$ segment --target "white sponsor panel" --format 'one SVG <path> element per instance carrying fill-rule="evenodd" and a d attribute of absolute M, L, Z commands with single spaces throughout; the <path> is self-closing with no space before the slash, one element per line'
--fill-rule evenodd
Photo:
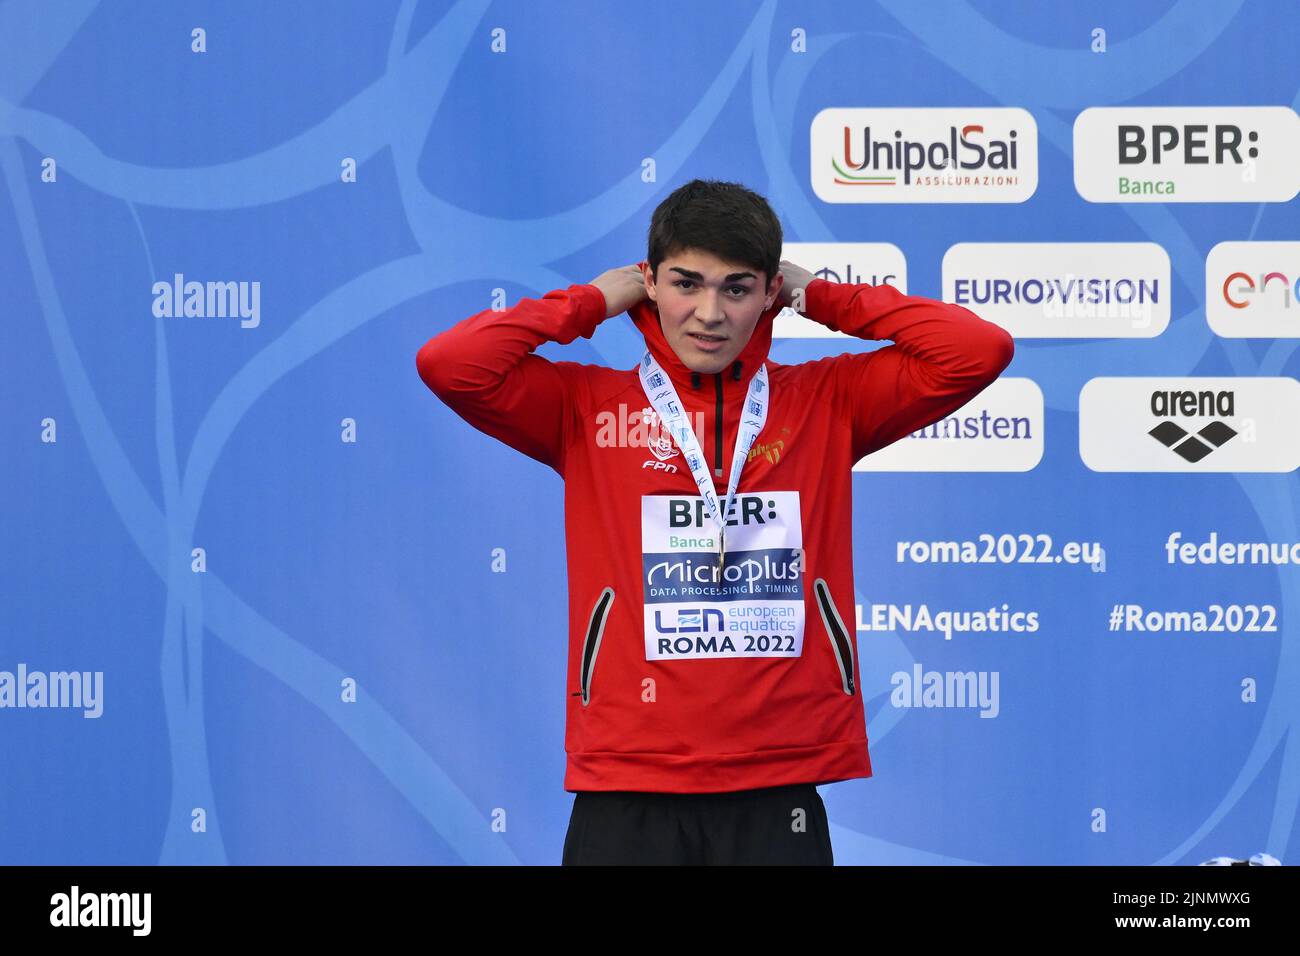
<path fill-rule="evenodd" d="M 1073 132 L 1075 189 L 1089 202 L 1287 202 L 1300 192 L 1300 119 L 1292 108 L 1277 106 L 1091 107 L 1075 118 Z"/>
<path fill-rule="evenodd" d="M 1044 405 L 1042 392 L 1036 382 L 1023 377 L 1001 377 L 968 403 L 938 422 L 902 438 L 862 459 L 853 466 L 853 471 L 876 472 L 912 471 L 933 472 L 1023 472 L 1033 470 L 1041 460 L 1043 448 Z"/>
<path fill-rule="evenodd" d="M 898 247 L 890 243 L 784 243 L 782 258 L 792 261 L 820 278 L 839 283 L 879 285 L 887 284 L 907 295 L 907 272 L 905 256 Z M 787 308 L 776 316 L 773 323 L 773 339 L 823 338 L 852 339 L 856 337 L 837 331 Z"/>
<path fill-rule="evenodd" d="M 1210 250 L 1206 263 L 1206 319 L 1217 336 L 1234 338 L 1300 338 L 1300 260 L 1300 242 L 1266 241 L 1233 241 L 1219 243 Z"/>
<path fill-rule="evenodd" d="M 1023 202 L 1035 193 L 1038 180 L 1037 124 L 1029 112 L 1019 108 L 970 107 L 966 108 L 827 108 L 820 111 L 810 125 L 811 186 L 818 197 L 828 203 L 946 203 Z"/>
<path fill-rule="evenodd" d="M 643 495 L 642 520 L 645 659 L 649 660 L 725 659 L 755 657 L 801 657 L 804 631 L 804 565 L 801 516 L 798 491 L 737 493 L 727 520 L 726 565 L 718 574 L 715 533 L 701 497 L 682 495 Z"/>
<path fill-rule="evenodd" d="M 959 304 L 1012 333 L 1015 338 L 1149 338 L 1161 334 L 1170 322 L 1170 260 L 1164 249 L 1156 243 L 1079 242 L 1075 243 L 956 243 L 943 255 L 943 301 Z"/>
<path fill-rule="evenodd" d="M 1098 377 L 1085 383 L 1079 396 L 1079 440 L 1081 460 L 1091 469 L 1100 472 L 1290 472 L 1300 466 L 1300 382 L 1290 377 Z"/>

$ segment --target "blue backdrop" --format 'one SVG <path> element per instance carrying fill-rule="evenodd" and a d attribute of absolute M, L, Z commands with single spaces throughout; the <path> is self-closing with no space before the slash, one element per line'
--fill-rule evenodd
<path fill-rule="evenodd" d="M 823 787 L 838 863 L 1186 863 L 1265 850 L 1287 862 L 1300 794 L 1296 617 L 1300 565 L 1183 567 L 1166 562 L 1166 538 L 1299 542 L 1296 474 L 1097 473 L 1079 455 L 1079 390 L 1094 376 L 1297 376 L 1296 339 L 1220 339 L 1205 321 L 1205 258 L 1218 241 L 1298 239 L 1297 203 L 1090 204 L 1074 189 L 1072 123 L 1087 106 L 1297 106 L 1293 2 L 880 3 L 96 2 L 0 3 L 0 357 L 0 672 L 92 674 L 95 707 L 0 706 L 0 863 L 558 863 L 572 797 L 562 789 L 566 621 L 562 483 L 553 472 L 471 429 L 425 389 L 413 359 L 427 338 L 504 295 L 509 304 L 644 258 L 649 213 L 675 187 L 695 176 L 740 181 L 769 197 L 791 242 L 890 242 L 906 256 L 908 292 L 941 298 L 943 255 L 954 242 L 1155 242 L 1169 254 L 1172 322 L 1152 339 L 1020 340 L 1007 376 L 1032 380 L 1043 392 L 1042 461 L 1023 473 L 862 472 L 853 477 L 856 596 L 867 624 L 875 604 L 1037 612 L 1034 633 L 858 632 L 874 777 Z M 826 107 L 1020 107 L 1036 122 L 1038 187 L 1024 203 L 824 203 L 810 186 L 809 124 Z M 1105 567 L 898 563 L 897 541 L 975 540 L 984 532 L 1103 543 Z M 1235 603 L 1276 606 L 1277 632 L 1161 634 L 1110 631 L 1107 614 L 1120 601 L 1171 609 Z M 895 707 L 897 675 L 928 671 L 999 673 L 999 710 Z M 175 278 L 237 283 L 247 310 L 236 316 L 158 315 Z M 640 341 L 626 317 L 544 356 L 632 368 Z M 777 341 L 772 358 L 791 363 L 869 344 L 814 339 Z"/>

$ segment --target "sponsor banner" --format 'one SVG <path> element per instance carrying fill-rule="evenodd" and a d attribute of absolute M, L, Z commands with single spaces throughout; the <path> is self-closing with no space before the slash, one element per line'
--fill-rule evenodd
<path fill-rule="evenodd" d="M 1092 107 L 1076 116 L 1073 132 L 1075 188 L 1082 197 L 1091 202 L 1287 202 L 1300 192 L 1300 117 L 1290 108 L 1278 106 L 1189 107 Z"/>
<path fill-rule="evenodd" d="M 804 564 L 801 516 L 798 491 L 737 494 L 728 516 L 726 564 L 718 572 L 716 535 L 700 496 L 652 495 L 642 496 L 642 528 L 645 659 L 649 660 L 722 659 L 745 657 L 801 657 L 804 628 Z"/>
<path fill-rule="evenodd" d="M 1191 378 L 1117 377 L 1092 379 L 1083 386 L 1079 399 L 1079 438 L 1081 459 L 1091 470 L 1103 472 L 1289 472 L 1300 466 L 1300 383 L 1291 378 L 1253 377 Z"/>
<path fill-rule="evenodd" d="M 941 420 L 863 458 L 853 466 L 853 471 L 1020 472 L 1032 470 L 1041 460 L 1043 448 L 1044 401 L 1039 385 L 1028 378 L 1002 376 L 968 403 Z"/>
<path fill-rule="evenodd" d="M 1234 338 L 1300 338 L 1300 242 L 1264 241 L 1219 242 L 1209 252 L 1206 263 L 1206 320 L 1217 336 Z"/>
<path fill-rule="evenodd" d="M 815 116 L 810 127 L 811 184 L 816 195 L 827 203 L 946 203 L 1023 202 L 1035 193 L 1038 180 L 1037 126 L 1031 114 L 1020 108 L 971 107 L 967 108 L 826 108 Z"/>
<path fill-rule="evenodd" d="M 907 295 L 907 270 L 905 256 L 898 247 L 890 243 L 864 243 L 787 243 L 783 245 L 782 257 L 798 264 L 819 278 L 838 283 L 880 285 L 890 285 Z M 773 339 L 820 338 L 854 339 L 858 338 L 827 327 L 787 307 L 776 316 L 773 323 Z"/>
<path fill-rule="evenodd" d="M 1164 332 L 1171 318 L 1169 257 L 1160 245 L 1148 242 L 1127 243 L 1081 242 L 1077 243 L 956 243 L 945 253 L 942 266 L 943 300 L 963 306 L 1010 331 L 1015 338 L 1151 338 Z"/>

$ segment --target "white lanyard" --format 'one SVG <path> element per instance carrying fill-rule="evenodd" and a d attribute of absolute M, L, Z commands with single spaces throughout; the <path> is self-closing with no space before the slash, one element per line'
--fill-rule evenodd
<path fill-rule="evenodd" d="M 732 461 L 725 505 L 720 511 L 712 480 L 697 437 L 694 433 L 671 379 L 647 349 L 643 356 L 639 370 L 643 390 L 659 417 L 661 423 L 678 444 L 693 475 L 709 513 L 718 530 L 718 568 L 721 575 L 725 552 L 725 520 L 731 509 L 741 473 L 749 451 L 765 423 L 770 394 L 765 366 L 761 365 L 757 373 L 751 378 L 743 407 Z"/>

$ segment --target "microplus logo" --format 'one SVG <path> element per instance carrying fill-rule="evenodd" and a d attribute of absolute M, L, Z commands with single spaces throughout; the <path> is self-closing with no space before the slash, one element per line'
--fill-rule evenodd
<path fill-rule="evenodd" d="M 130 927 L 134 936 L 148 936 L 151 931 L 151 893 L 81 893 L 78 885 L 73 885 L 68 893 L 56 893 L 51 898 L 50 926 L 58 927 Z"/>
<path fill-rule="evenodd" d="M 1222 337 L 1298 338 L 1300 332 L 1300 242 L 1240 242 L 1219 242 L 1210 250 L 1206 262 L 1206 319 L 1213 331 Z"/>
<path fill-rule="evenodd" d="M 153 284 L 153 315 L 160 318 L 171 317 L 191 317 L 210 318 L 239 317 L 241 328 L 256 328 L 260 323 L 260 281 L 209 281 L 205 283 L 196 281 L 185 281 L 182 273 L 176 273 L 171 284 L 160 281 Z"/>
<path fill-rule="evenodd" d="M 1073 133 L 1075 186 L 1081 197 L 1091 202 L 1287 202 L 1300 192 L 1300 117 L 1289 107 L 1091 107 L 1076 116 Z"/>
<path fill-rule="evenodd" d="M 1032 115 L 1020 108 L 827 108 L 816 114 L 810 127 L 811 180 L 814 191 L 825 202 L 846 203 L 957 202 L 1024 202 L 1037 187 L 1037 127 Z"/>

